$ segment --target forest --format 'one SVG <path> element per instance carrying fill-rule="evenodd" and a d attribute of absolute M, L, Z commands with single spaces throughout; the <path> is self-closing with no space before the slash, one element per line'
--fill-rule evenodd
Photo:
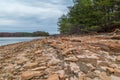
<path fill-rule="evenodd" d="M 37 31 L 32 33 L 26 32 L 14 32 L 16 33 L 3 32 L 0 33 L 0 37 L 31 37 L 44 36 L 49 36 L 49 33 L 47 32 L 41 31 Z"/>
<path fill-rule="evenodd" d="M 69 10 L 67 14 L 62 15 L 59 19 L 58 24 L 59 28 L 58 28 L 61 34 L 77 34 L 86 33 L 95 32 L 100 33 L 100 32 L 104 33 L 105 32 L 109 32 L 113 31 L 117 28 L 118 29 L 120 29 L 120 0 L 73 0 L 74 5 L 67 8 L 69 9 Z"/>

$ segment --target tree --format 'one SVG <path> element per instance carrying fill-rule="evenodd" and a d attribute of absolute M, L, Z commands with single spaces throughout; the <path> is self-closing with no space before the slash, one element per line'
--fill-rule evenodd
<path fill-rule="evenodd" d="M 49 36 L 49 33 L 48 32 L 40 31 L 35 31 L 37 32 L 33 32 L 33 36 Z"/>
<path fill-rule="evenodd" d="M 59 31 L 64 34 L 66 34 L 67 32 L 67 34 L 75 32 L 80 33 L 86 31 L 84 32 L 88 31 L 86 32 L 93 31 L 105 31 L 102 29 L 108 28 L 105 26 L 108 26 L 112 24 L 116 24 L 117 22 L 117 25 L 120 24 L 120 0 L 72 0 L 74 1 L 74 5 L 69 8 L 69 11 L 67 15 L 64 15 L 60 18 L 58 23 L 59 27 Z M 115 25 L 114 29 L 116 27 Z M 111 26 L 110 29 L 112 29 Z M 107 30 L 108 29 L 104 30 L 107 31 Z"/>
<path fill-rule="evenodd" d="M 58 21 L 59 29 L 60 33 L 64 34 L 68 34 L 70 30 L 71 24 L 69 21 L 69 20 L 66 15 L 64 15 L 60 18 L 59 19 L 59 23 Z"/>

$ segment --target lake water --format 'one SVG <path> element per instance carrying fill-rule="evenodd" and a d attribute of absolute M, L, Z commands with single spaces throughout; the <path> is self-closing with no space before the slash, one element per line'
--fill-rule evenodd
<path fill-rule="evenodd" d="M 30 41 L 32 40 L 42 38 L 40 37 L 0 37 L 0 46 L 10 44 L 21 42 Z"/>

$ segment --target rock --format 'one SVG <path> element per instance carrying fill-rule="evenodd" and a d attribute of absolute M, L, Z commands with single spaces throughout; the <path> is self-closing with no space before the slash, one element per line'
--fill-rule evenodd
<path fill-rule="evenodd" d="M 103 80 L 111 80 L 110 77 L 109 78 L 105 72 L 101 72 L 101 73 L 97 75 Z"/>
<path fill-rule="evenodd" d="M 66 61 L 72 61 L 74 62 L 79 61 L 77 60 L 79 59 L 74 56 L 71 57 L 63 59 Z"/>
<path fill-rule="evenodd" d="M 120 62 L 120 57 L 119 55 L 116 59 L 116 61 Z"/>
<path fill-rule="evenodd" d="M 118 28 L 117 28 L 112 32 L 110 33 L 112 34 L 119 35 L 120 33 L 120 29 Z"/>
<path fill-rule="evenodd" d="M 64 70 L 60 70 L 58 71 L 57 72 L 58 76 L 59 74 L 60 79 L 63 79 L 65 74 L 65 71 Z"/>
<path fill-rule="evenodd" d="M 52 56 L 51 60 L 48 62 L 48 66 L 56 65 L 57 64 L 61 62 L 60 60 L 53 56 Z"/>
<path fill-rule="evenodd" d="M 120 77 L 119 77 L 112 75 L 111 76 L 111 80 L 120 80 Z"/>
<path fill-rule="evenodd" d="M 28 63 L 24 65 L 24 68 L 29 69 L 34 68 L 38 66 L 38 63 L 36 62 L 32 63 Z"/>
<path fill-rule="evenodd" d="M 81 62 L 90 63 L 94 66 L 98 65 L 97 64 L 97 59 L 89 58 L 81 58 L 79 59 Z"/>
<path fill-rule="evenodd" d="M 114 40 L 109 38 L 111 36 L 104 35 L 100 34 L 102 35 L 98 35 L 90 36 L 92 35 L 80 36 L 63 36 L 62 38 L 67 38 L 66 40 L 62 40 L 61 35 L 55 36 L 57 37 L 52 36 L 41 40 L 39 39 L 28 42 L 19 43 L 0 47 L 0 80 L 26 80 L 24 79 L 31 80 L 111 80 L 120 80 L 120 57 L 119 59 L 120 53 L 120 41 L 117 39 Z M 104 73 L 101 72 L 106 72 Z"/>
<path fill-rule="evenodd" d="M 80 62 L 78 64 L 81 71 L 85 73 L 86 75 L 88 72 L 89 71 L 92 69 L 84 63 Z"/>
<path fill-rule="evenodd" d="M 66 50 L 63 52 L 63 55 L 71 54 L 72 52 L 76 50 L 76 48 L 70 48 Z"/>
<path fill-rule="evenodd" d="M 113 63 L 109 65 L 109 67 L 114 68 L 119 68 L 119 66 L 117 64 Z"/>
<path fill-rule="evenodd" d="M 73 73 L 78 73 L 80 71 L 79 67 L 76 63 L 72 63 L 71 61 L 70 66 L 71 71 L 75 72 Z"/>
<path fill-rule="evenodd" d="M 39 50 L 34 53 L 38 54 L 42 53 L 42 50 Z"/>
<path fill-rule="evenodd" d="M 78 80 L 78 79 L 75 75 L 74 77 L 70 77 L 70 80 Z"/>
<path fill-rule="evenodd" d="M 101 71 L 97 70 L 93 71 L 97 74 L 96 75 L 101 73 Z"/>
<path fill-rule="evenodd" d="M 26 61 L 27 60 L 18 60 L 16 63 L 19 65 L 23 65 Z"/>
<path fill-rule="evenodd" d="M 120 35 L 115 35 L 111 36 L 111 40 L 112 39 L 120 40 Z"/>
<path fill-rule="evenodd" d="M 108 63 L 106 62 L 101 62 L 97 65 L 100 66 L 108 66 Z"/>
<path fill-rule="evenodd" d="M 38 67 L 31 70 L 36 71 L 44 70 L 48 67 L 45 66 L 41 66 L 43 67 Z"/>
<path fill-rule="evenodd" d="M 96 73 L 92 72 L 90 72 L 86 74 L 86 76 L 92 79 L 95 79 L 93 78 L 97 77 Z"/>
<path fill-rule="evenodd" d="M 22 80 L 28 80 L 36 76 L 40 76 L 42 74 L 38 71 L 26 71 L 24 72 L 23 72 L 21 76 Z"/>
<path fill-rule="evenodd" d="M 114 75 L 119 76 L 120 78 L 120 69 L 114 69 Z"/>
<path fill-rule="evenodd" d="M 81 75 L 81 77 L 80 75 L 78 80 L 85 80 L 86 77 Z"/>
<path fill-rule="evenodd" d="M 107 72 L 111 74 L 112 73 L 114 73 L 114 69 L 112 68 L 107 68 Z"/>
<path fill-rule="evenodd" d="M 86 77 L 85 80 L 94 80 L 88 77 Z"/>
<path fill-rule="evenodd" d="M 54 75 L 50 75 L 47 80 L 59 80 L 59 76 L 56 74 L 52 74 Z"/>
<path fill-rule="evenodd" d="M 73 42 L 81 42 L 81 40 L 76 38 L 77 39 L 69 39 Z"/>
<path fill-rule="evenodd" d="M 67 77 L 65 80 L 69 80 Z"/>

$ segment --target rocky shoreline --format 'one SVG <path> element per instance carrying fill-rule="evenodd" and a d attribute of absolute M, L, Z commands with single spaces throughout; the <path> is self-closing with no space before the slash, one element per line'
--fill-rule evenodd
<path fill-rule="evenodd" d="M 43 39 L 39 39 L 28 42 L 24 42 L 0 47 L 0 80 L 120 80 L 120 37 L 119 35 L 115 36 L 103 35 L 89 35 L 87 36 L 77 36 L 57 37 L 50 37 Z"/>

